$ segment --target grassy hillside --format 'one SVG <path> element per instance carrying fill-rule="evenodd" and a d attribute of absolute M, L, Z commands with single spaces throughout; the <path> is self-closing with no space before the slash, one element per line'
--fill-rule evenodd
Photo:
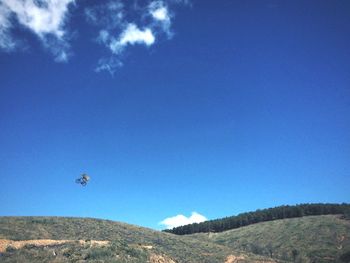
<path fill-rule="evenodd" d="M 310 204 L 289 205 L 278 206 L 276 207 L 242 213 L 237 215 L 228 217 L 205 221 L 200 223 L 195 223 L 177 227 L 169 230 L 163 230 L 167 232 L 180 235 L 185 235 L 198 233 L 221 232 L 242 227 L 245 226 L 262 222 L 291 218 L 296 218 L 305 216 L 326 215 L 343 215 L 346 217 L 350 217 L 350 204 L 342 203 L 343 204 L 320 203 L 314 203 Z"/>
<path fill-rule="evenodd" d="M 259 223 L 219 233 L 203 233 L 181 236 L 117 222 L 105 220 L 82 218 L 38 217 L 0 217 L 0 262 L 100 262 L 151 263 L 208 263 L 291 262 L 319 263 L 340 262 L 350 262 L 350 221 L 333 215 L 326 215 L 278 220 Z"/>
<path fill-rule="evenodd" d="M 201 240 L 190 237 L 183 237 L 117 222 L 103 220 L 80 218 L 42 217 L 0 217 L 0 241 L 7 246 L 0 254 L 0 262 L 138 262 L 142 263 L 149 262 L 155 263 L 192 262 L 210 263 L 221 262 L 268 262 L 264 257 L 238 253 L 230 248 L 205 240 Z M 37 241 L 20 246 L 14 241 L 29 240 L 36 240 L 49 239 L 50 244 L 42 245 Z M 108 244 L 98 245 L 97 241 L 109 241 Z M 51 243 L 56 240 L 65 240 L 63 243 Z M 13 240 L 9 246 L 8 240 Z M 240 260 L 237 259 L 242 256 Z"/>
<path fill-rule="evenodd" d="M 313 262 L 317 263 L 328 262 L 350 262 L 350 260 L 346 260 L 345 254 L 350 252 L 350 221 L 342 219 L 338 216 L 332 215 L 325 215 L 323 216 L 313 216 L 272 221 L 255 224 L 219 233 L 205 234 L 194 234 L 190 236 L 203 240 L 207 239 L 214 243 L 226 246 L 235 250 L 249 251 L 258 254 L 267 255 L 277 259 L 281 259 L 293 262 Z M 343 261 L 339 259 L 343 255 Z"/>

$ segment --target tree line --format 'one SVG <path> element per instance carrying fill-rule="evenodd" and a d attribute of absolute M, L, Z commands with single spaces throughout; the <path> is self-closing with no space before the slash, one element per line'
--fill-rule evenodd
<path fill-rule="evenodd" d="M 316 215 L 341 214 L 349 218 L 350 210 L 350 204 L 343 203 L 341 204 L 326 204 L 318 203 L 316 204 L 302 204 L 290 206 L 286 205 L 266 209 L 258 210 L 254 212 L 248 212 L 239 214 L 236 216 L 232 216 L 219 219 L 211 220 L 200 223 L 196 223 L 182 226 L 171 229 L 163 230 L 172 234 L 182 235 L 207 232 L 220 232 L 245 226 L 256 223 L 281 219 Z"/>

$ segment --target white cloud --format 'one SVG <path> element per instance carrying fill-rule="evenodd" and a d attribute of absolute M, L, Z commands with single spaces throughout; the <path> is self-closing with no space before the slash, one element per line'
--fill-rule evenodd
<path fill-rule="evenodd" d="M 144 44 L 148 46 L 152 45 L 155 41 L 155 38 L 150 28 L 145 28 L 144 30 L 140 30 L 135 24 L 131 23 L 130 23 L 122 33 L 118 42 L 120 45 L 124 46 L 130 44 L 132 45 L 137 44 Z"/>
<path fill-rule="evenodd" d="M 165 37 L 169 40 L 173 35 L 171 29 L 172 21 L 174 18 L 174 13 L 170 11 L 172 6 L 180 4 L 187 4 L 188 0 L 151 0 L 143 6 L 137 5 L 130 4 L 131 1 L 114 0 L 110 0 L 107 4 L 90 7 L 85 9 L 86 18 L 91 23 L 99 27 L 99 32 L 96 38 L 97 42 L 105 46 L 111 53 L 101 58 L 96 69 L 97 73 L 104 70 L 115 73 L 115 69 L 122 66 L 121 58 L 124 52 L 129 46 L 136 45 L 143 45 L 148 47 L 155 44 L 159 38 Z M 131 16 L 134 19 L 130 20 Z"/>
<path fill-rule="evenodd" d="M 180 226 L 194 223 L 198 223 L 206 221 L 207 219 L 206 217 L 196 212 L 192 212 L 191 216 L 189 217 L 187 217 L 183 215 L 177 215 L 173 217 L 170 217 L 165 219 L 158 224 L 163 225 L 168 229 L 172 229 L 172 228 Z"/>
<path fill-rule="evenodd" d="M 43 43 L 54 55 L 57 61 L 66 61 L 68 56 L 68 51 L 69 46 L 66 42 L 66 30 L 64 28 L 69 6 L 75 0 L 0 0 L 1 7 L 0 12 L 0 20 L 1 24 L 0 31 L 0 38 L 2 43 L 10 42 L 8 41 L 14 38 L 10 35 L 9 29 L 13 27 L 11 23 L 11 17 L 14 16 L 20 25 L 30 30 L 38 36 Z M 2 47 L 4 44 L 0 44 Z"/>
<path fill-rule="evenodd" d="M 99 35 L 97 38 L 98 41 L 105 44 L 109 41 L 110 37 L 110 35 L 108 31 L 106 30 L 100 30 Z"/>
<path fill-rule="evenodd" d="M 98 63 L 97 71 L 106 70 L 113 73 L 117 67 L 124 65 L 121 61 L 124 52 L 129 46 L 140 45 L 148 47 L 154 44 L 163 37 L 170 39 L 172 35 L 171 26 L 174 18 L 174 14 L 171 10 L 173 6 L 180 4 L 187 4 L 187 0 L 152 0 L 146 1 L 108 0 L 103 3 L 99 1 L 94 1 L 85 8 L 85 17 L 88 22 L 98 28 L 96 36 L 97 43 L 104 46 L 108 53 L 102 56 Z M 71 5 L 80 1 L 72 0 L 0 0 L 0 50 L 10 51 L 22 46 L 25 41 L 19 37 L 20 33 L 14 29 L 19 26 L 30 31 L 37 36 L 45 48 L 52 53 L 56 61 L 63 62 L 68 60 L 71 54 L 71 50 L 70 41 L 72 37 L 72 33 L 67 28 L 67 24 Z"/>
<path fill-rule="evenodd" d="M 154 19 L 161 21 L 169 20 L 170 19 L 169 17 L 167 8 L 163 7 L 159 7 L 159 8 L 150 11 L 151 14 Z"/>
<path fill-rule="evenodd" d="M 18 21 L 24 26 L 30 29 L 35 33 L 40 36 L 47 34 L 52 34 L 59 38 L 62 38 L 65 32 L 64 33 L 63 27 L 66 14 L 68 10 L 68 5 L 74 1 L 72 0 L 48 0 L 44 1 L 24 0 L 23 1 L 17 0 L 2 0 L 5 6 L 7 6 L 12 12 L 16 14 Z"/>
<path fill-rule="evenodd" d="M 15 48 L 16 44 L 9 32 L 12 26 L 9 20 L 10 18 L 11 13 L 9 9 L 0 2 L 0 48 L 1 48 L 7 51 L 13 50 Z"/>
<path fill-rule="evenodd" d="M 112 56 L 108 58 L 102 58 L 98 61 L 98 65 L 95 69 L 96 72 L 107 71 L 113 76 L 117 68 L 119 68 L 123 65 L 121 61 L 116 56 Z"/>
<path fill-rule="evenodd" d="M 169 12 L 168 7 L 163 1 L 158 1 L 158 0 L 150 3 L 148 7 L 149 11 L 148 9 L 149 14 L 153 19 L 155 23 L 153 25 L 154 28 L 159 28 L 160 25 L 160 30 L 162 31 L 170 38 L 172 35 L 170 28 L 171 28 L 171 17 Z"/>
<path fill-rule="evenodd" d="M 105 46 L 112 53 L 108 56 L 105 56 L 98 60 L 98 64 L 95 70 L 97 73 L 105 70 L 113 74 L 115 70 L 123 65 L 121 58 L 122 54 L 128 46 L 137 45 L 151 46 L 155 43 L 156 39 L 154 32 L 149 26 L 138 27 L 135 22 L 128 22 L 126 18 L 125 6 L 121 0 L 111 0 L 105 4 L 93 6 L 85 9 L 85 14 L 88 22 L 100 28 L 97 38 L 96 37 L 97 42 Z"/>
<path fill-rule="evenodd" d="M 146 28 L 142 30 L 138 28 L 135 24 L 129 22 L 121 33 L 117 39 L 107 30 L 100 30 L 97 40 L 103 44 L 111 50 L 112 54 L 109 58 L 101 58 L 95 71 L 98 72 L 105 70 L 109 72 L 113 75 L 116 69 L 122 66 L 123 64 L 119 58 L 120 56 L 128 45 L 133 45 L 138 44 L 147 46 L 151 46 L 155 41 L 155 36 L 150 28 Z"/>

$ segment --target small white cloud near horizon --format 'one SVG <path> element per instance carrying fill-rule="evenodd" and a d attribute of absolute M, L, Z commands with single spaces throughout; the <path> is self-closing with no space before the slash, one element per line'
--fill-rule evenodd
<path fill-rule="evenodd" d="M 207 219 L 205 216 L 204 216 L 196 212 L 192 212 L 191 216 L 189 217 L 187 217 L 181 214 L 171 217 L 165 219 L 158 224 L 163 225 L 167 228 L 165 229 L 172 229 L 172 228 L 190 224 L 195 223 L 200 223 L 208 220 Z"/>
<path fill-rule="evenodd" d="M 67 31 L 66 33 L 65 24 L 69 5 L 75 2 L 75 0 L 48 0 L 44 1 L 26 0 L 0 0 L 0 46 L 4 49 L 13 49 L 17 43 L 10 31 L 14 25 L 10 18 L 15 17 L 20 25 L 37 35 L 45 47 L 50 50 L 55 57 L 55 60 L 60 62 L 67 61 L 69 53 L 68 51 L 69 45 L 66 39 Z"/>

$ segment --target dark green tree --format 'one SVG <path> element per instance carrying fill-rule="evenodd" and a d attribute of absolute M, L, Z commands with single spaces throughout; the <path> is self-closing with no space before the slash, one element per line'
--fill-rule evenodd
<path fill-rule="evenodd" d="M 197 233 L 213 232 L 220 232 L 256 223 L 280 219 L 316 215 L 339 214 L 343 214 L 345 219 L 346 218 L 350 219 L 350 205 L 345 203 L 341 204 L 303 204 L 292 206 L 282 206 L 261 210 L 257 210 L 254 212 L 242 213 L 236 216 L 226 217 L 225 218 L 208 221 L 202 223 L 183 226 L 175 228 L 171 230 L 166 230 L 164 231 L 180 235 Z"/>
<path fill-rule="evenodd" d="M 350 263 L 350 251 L 348 251 L 344 253 L 339 257 L 340 262 L 346 263 Z"/>
<path fill-rule="evenodd" d="M 293 248 L 292 253 L 293 262 L 296 262 L 296 260 L 299 254 L 298 250 L 294 249 Z"/>

